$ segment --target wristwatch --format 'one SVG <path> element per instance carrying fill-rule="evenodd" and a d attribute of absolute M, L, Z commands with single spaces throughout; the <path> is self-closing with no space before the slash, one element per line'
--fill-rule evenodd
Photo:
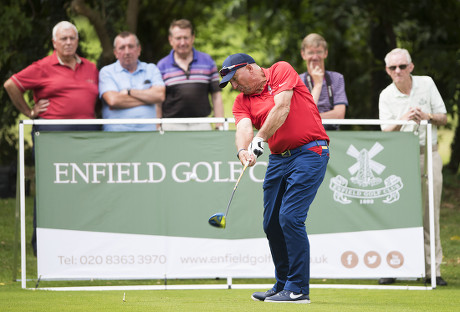
<path fill-rule="evenodd" d="M 236 155 L 239 160 L 240 158 L 239 157 L 239 153 L 244 150 L 246 149 L 243 148 L 241 149 L 237 152 L 237 155 Z"/>
<path fill-rule="evenodd" d="M 127 89 L 127 93 L 130 97 L 130 89 Z"/>

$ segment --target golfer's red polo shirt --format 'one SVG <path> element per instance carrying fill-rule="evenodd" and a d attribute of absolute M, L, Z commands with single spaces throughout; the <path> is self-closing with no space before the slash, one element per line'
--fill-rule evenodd
<path fill-rule="evenodd" d="M 47 110 L 39 115 L 40 118 L 51 119 L 91 119 L 95 118 L 95 105 L 98 94 L 98 70 L 94 64 L 83 58 L 79 58 L 82 62 L 77 62 L 75 70 L 60 64 L 55 50 L 53 54 L 35 62 L 18 73 L 13 75 L 11 79 L 23 92 L 27 90 L 32 90 L 35 103 L 40 99 L 47 99 L 51 102 Z"/>
<path fill-rule="evenodd" d="M 289 114 L 283 125 L 280 127 L 268 141 L 270 151 L 274 154 L 279 154 L 288 149 L 293 149 L 315 140 L 329 140 L 324 128 L 316 105 L 310 93 L 304 83 L 300 80 L 299 76 L 289 63 L 285 62 L 277 62 L 268 69 L 263 69 L 267 80 L 265 87 L 262 93 L 248 96 L 242 93 L 238 95 L 234 102 L 233 113 L 237 124 L 242 118 L 250 118 L 256 129 L 260 129 L 264 123 L 270 111 L 274 106 L 274 96 L 282 91 L 293 90 Z"/>

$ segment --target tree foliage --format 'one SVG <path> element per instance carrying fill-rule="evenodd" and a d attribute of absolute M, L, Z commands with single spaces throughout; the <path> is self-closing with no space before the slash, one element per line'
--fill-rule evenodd
<path fill-rule="evenodd" d="M 2 18 L 0 18 L 0 75 L 2 83 L 8 79 L 13 73 L 17 72 L 38 59 L 44 57 L 52 50 L 51 35 L 51 29 L 58 21 L 67 19 L 65 8 L 65 1 L 15 0 L 0 2 L 0 12 L 2 12 Z M 0 164 L 9 164 L 15 161 L 17 156 L 16 150 L 17 140 L 17 134 L 12 130 L 12 126 L 16 123 L 19 113 L 11 103 L 7 94 L 2 86 L 0 89 Z"/>
<path fill-rule="evenodd" d="M 97 1 L 71 0 L 70 5 L 72 15 L 82 15 L 88 18 L 95 28 L 102 46 L 103 51 L 98 63 L 99 67 L 106 65 L 114 61 L 113 48 L 113 40 L 116 35 L 122 31 L 126 30 L 136 33 L 142 45 L 142 60 L 149 62 L 156 62 L 161 58 L 168 53 L 170 49 L 168 41 L 168 29 L 170 24 L 174 19 L 187 18 L 197 24 L 206 22 L 208 16 L 203 12 L 214 3 L 213 1 L 207 0 L 196 2 L 184 0 L 153 0 L 149 1 L 131 0 L 118 1 L 114 0 Z"/>
<path fill-rule="evenodd" d="M 299 54 L 301 39 L 310 32 L 317 32 L 323 35 L 329 43 L 329 53 L 326 68 L 344 73 L 348 98 L 350 105 L 346 117 L 359 119 L 378 118 L 378 98 L 380 93 L 391 81 L 384 71 L 384 57 L 392 48 L 400 47 L 408 49 L 415 65 L 414 75 L 428 75 L 433 77 L 444 100 L 448 111 L 453 120 L 460 120 L 458 101 L 460 95 L 459 70 L 460 39 L 458 35 L 459 23 L 457 15 L 450 12 L 460 12 L 460 3 L 455 0 L 448 0 L 441 2 L 432 0 L 412 1 L 389 0 L 385 1 L 350 0 L 311 0 L 271 1 L 235 0 L 227 7 L 231 17 L 246 16 L 248 35 L 248 50 L 264 49 L 270 46 L 265 59 L 270 63 L 276 60 L 285 60 L 293 64 L 299 73 L 306 70 Z M 448 167 L 454 172 L 458 172 L 460 160 L 460 127 L 457 125 L 451 151 L 451 159 Z"/>
<path fill-rule="evenodd" d="M 228 0 L 224 1 L 156 0 L 79 0 L 57 1 L 19 0 L 0 5 L 4 16 L 0 21 L 0 31 L 4 34 L 0 38 L 0 70 L 3 80 L 47 53 L 50 48 L 49 32 L 52 26 L 60 20 L 85 16 L 94 27 L 100 42 L 102 52 L 98 60 L 98 68 L 113 61 L 112 42 L 116 34 L 123 30 L 136 32 L 142 45 L 142 60 L 155 63 L 170 51 L 168 40 L 168 27 L 172 20 L 182 18 L 190 19 L 196 27 L 196 47 L 212 55 L 219 65 L 230 53 L 243 52 L 250 54 L 263 66 L 268 66 L 279 60 L 289 61 L 300 74 L 307 69 L 300 55 L 300 45 L 304 36 L 312 32 L 321 33 L 329 43 L 329 52 L 326 67 L 344 74 L 348 99 L 350 104 L 346 117 L 359 119 L 378 118 L 378 95 L 391 81 L 385 72 L 383 59 L 386 53 L 396 47 L 407 48 L 411 53 L 415 67 L 414 74 L 432 76 L 445 101 L 449 114 L 459 120 L 458 100 L 460 93 L 460 85 L 458 80 L 460 45 L 458 33 L 459 21 L 454 12 L 460 12 L 460 3 L 456 0 L 437 1 L 433 0 L 386 1 L 346 0 Z M 0 92 L 2 99 L 2 125 L 0 145 L 4 144 L 4 128 L 9 128 L 15 122 L 17 114 L 10 104 L 2 88 Z M 450 168 L 457 173 L 460 160 L 460 127 L 457 126 L 455 139 L 452 148 Z M 228 107 L 233 96 L 229 90 L 224 90 L 224 98 Z"/>

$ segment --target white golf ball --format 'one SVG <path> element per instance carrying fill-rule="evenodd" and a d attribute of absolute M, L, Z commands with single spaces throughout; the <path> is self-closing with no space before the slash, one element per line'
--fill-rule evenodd
<path fill-rule="evenodd" d="M 193 180 L 197 180 L 197 175 L 194 173 L 193 172 L 190 176 L 190 179 Z"/>

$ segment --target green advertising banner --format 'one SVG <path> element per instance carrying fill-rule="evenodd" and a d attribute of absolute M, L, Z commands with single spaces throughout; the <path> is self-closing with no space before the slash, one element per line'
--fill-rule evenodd
<path fill-rule="evenodd" d="M 207 132 L 142 132 L 130 133 L 108 132 L 42 132 L 36 134 L 37 217 L 38 249 L 38 273 L 43 279 L 106 278 L 214 277 L 221 276 L 246 277 L 272 277 L 274 272 L 269 250 L 262 228 L 263 202 L 262 185 L 268 161 L 268 152 L 258 159 L 257 164 L 246 171 L 236 191 L 224 230 L 208 226 L 208 218 L 215 213 L 224 212 L 242 166 L 235 155 L 234 132 L 211 131 Z M 423 276 L 423 247 L 418 137 L 407 133 L 355 132 L 329 132 L 331 158 L 325 179 L 310 210 L 306 225 L 312 248 L 312 276 L 325 277 Z"/>
<path fill-rule="evenodd" d="M 419 145 L 417 137 L 411 133 L 401 132 L 386 133 L 371 131 L 352 131 L 350 132 L 336 132 L 328 133 L 331 140 L 330 148 L 331 158 L 324 181 L 319 191 L 307 221 L 308 232 L 316 234 L 401 228 L 422 227 L 422 210 L 419 156 Z"/>
<path fill-rule="evenodd" d="M 78 133 L 43 133 L 37 137 L 37 197 L 40 213 L 38 220 L 38 227 L 59 229 L 189 237 L 230 238 L 266 237 L 259 226 L 253 227 L 253 220 L 262 221 L 262 200 L 261 185 L 266 169 L 268 156 L 264 156 L 256 167 L 250 168 L 241 183 L 228 218 L 228 227 L 225 232 L 211 227 L 207 224 L 209 216 L 218 212 L 224 212 L 235 183 L 243 167 L 235 156 L 234 132 L 216 132 L 118 133 L 104 132 Z M 258 186 L 250 192 L 245 191 L 252 180 Z"/>

